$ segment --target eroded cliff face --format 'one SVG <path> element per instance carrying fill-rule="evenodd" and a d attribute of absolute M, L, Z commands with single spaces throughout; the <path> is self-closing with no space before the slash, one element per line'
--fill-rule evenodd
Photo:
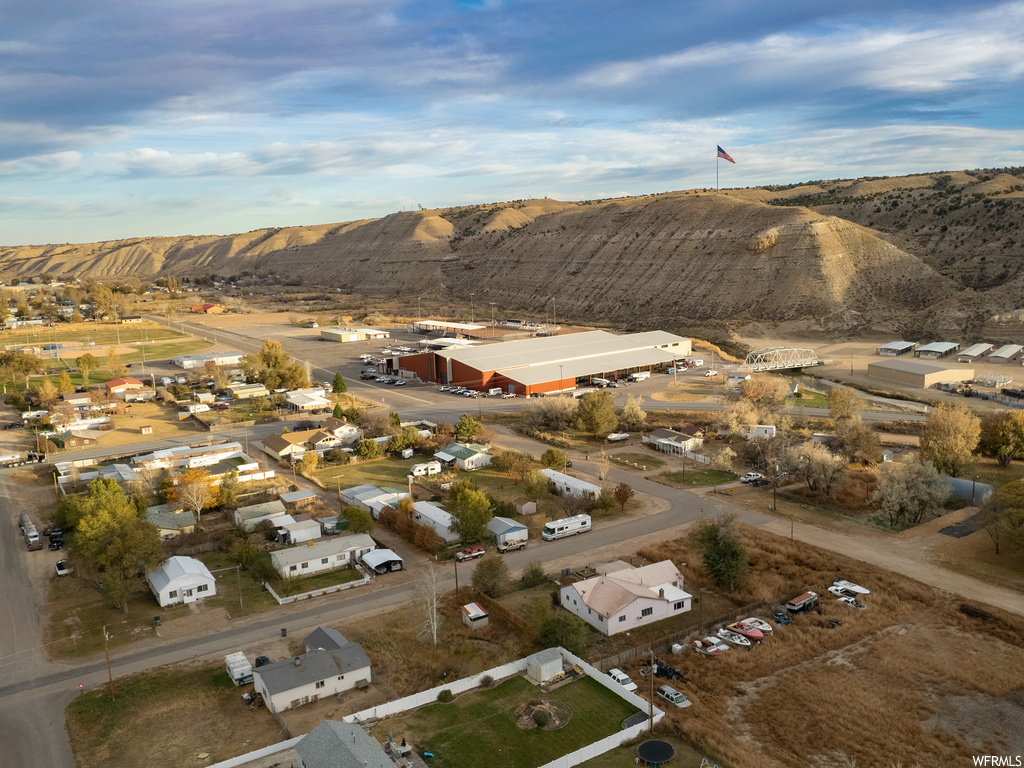
<path fill-rule="evenodd" d="M 252 232 L 228 237 L 156 238 L 70 246 L 0 248 L 0 274 L 89 276 L 226 275 L 255 272 L 274 282 L 298 280 L 370 295 L 485 296 L 506 309 L 540 310 L 555 296 L 560 317 L 612 323 L 622 326 L 680 328 L 692 323 L 723 323 L 734 328 L 747 323 L 803 323 L 817 331 L 833 334 L 927 322 L 936 313 L 949 318 L 951 309 L 962 308 L 957 320 L 962 326 L 980 313 L 1015 310 L 1007 291 L 993 293 L 993 307 L 898 244 L 891 237 L 844 218 L 795 205 L 771 204 L 766 198 L 798 195 L 747 190 L 716 193 L 683 192 L 583 203 L 542 200 L 395 214 L 376 220 Z"/>

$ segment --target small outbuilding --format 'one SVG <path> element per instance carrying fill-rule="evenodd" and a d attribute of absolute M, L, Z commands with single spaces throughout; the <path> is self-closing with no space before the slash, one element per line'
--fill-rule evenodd
<path fill-rule="evenodd" d="M 489 623 L 489 613 L 478 603 L 474 602 L 461 606 L 462 619 L 464 624 L 474 630 L 486 627 Z"/>
<path fill-rule="evenodd" d="M 538 682 L 543 683 L 556 677 L 562 673 L 562 657 L 556 648 L 548 648 L 532 655 L 527 658 L 527 675 Z"/>
<path fill-rule="evenodd" d="M 521 515 L 529 515 L 536 514 L 537 511 L 536 502 L 535 502 L 524 497 L 515 500 L 516 512 Z"/>
<path fill-rule="evenodd" d="M 894 357 L 903 355 L 914 350 L 916 346 L 916 342 L 900 341 L 894 341 L 882 345 L 876 348 L 876 354 L 883 356 L 889 356 Z"/>
<path fill-rule="evenodd" d="M 938 359 L 945 357 L 960 349 L 959 343 L 945 342 L 932 342 L 921 347 L 914 351 L 914 355 L 919 358 Z"/>

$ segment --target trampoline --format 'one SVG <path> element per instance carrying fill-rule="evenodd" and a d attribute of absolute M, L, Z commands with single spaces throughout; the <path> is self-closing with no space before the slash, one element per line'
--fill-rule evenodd
<path fill-rule="evenodd" d="M 636 753 L 638 761 L 644 764 L 652 766 L 658 766 L 669 761 L 674 755 L 674 747 L 666 741 L 658 740 L 649 740 L 640 744 L 637 748 Z"/>

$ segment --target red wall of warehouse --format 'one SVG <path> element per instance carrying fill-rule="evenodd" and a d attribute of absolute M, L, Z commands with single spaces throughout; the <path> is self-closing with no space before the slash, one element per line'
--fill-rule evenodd
<path fill-rule="evenodd" d="M 493 371 L 484 372 L 452 359 L 452 374 L 449 384 L 481 390 L 484 388 L 484 383 L 493 375 Z"/>
<path fill-rule="evenodd" d="M 410 371 L 414 373 L 421 379 L 427 381 L 434 380 L 431 375 L 431 359 L 435 353 L 429 352 L 405 356 L 399 359 L 399 365 L 400 369 Z"/>

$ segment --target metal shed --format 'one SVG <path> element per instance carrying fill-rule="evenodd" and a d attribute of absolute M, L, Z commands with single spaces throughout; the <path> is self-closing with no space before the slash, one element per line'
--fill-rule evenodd
<path fill-rule="evenodd" d="M 972 362 L 977 358 L 983 355 L 994 347 L 991 344 L 979 343 L 971 346 L 961 352 L 957 357 L 957 362 Z"/>
<path fill-rule="evenodd" d="M 914 356 L 919 357 L 938 359 L 944 357 L 958 350 L 961 346 L 957 343 L 947 342 L 932 342 L 921 347 L 914 351 Z"/>
<path fill-rule="evenodd" d="M 1012 359 L 1024 349 L 1024 347 L 1017 345 L 1004 345 L 990 355 L 989 360 L 996 362 L 1006 362 Z"/>
<path fill-rule="evenodd" d="M 876 348 L 876 354 L 883 356 L 897 356 L 902 355 L 913 350 L 916 346 L 916 342 L 900 341 L 893 341 Z"/>
<path fill-rule="evenodd" d="M 556 648 L 549 648 L 527 657 L 527 675 L 540 683 L 546 682 L 562 673 L 562 656 Z"/>

